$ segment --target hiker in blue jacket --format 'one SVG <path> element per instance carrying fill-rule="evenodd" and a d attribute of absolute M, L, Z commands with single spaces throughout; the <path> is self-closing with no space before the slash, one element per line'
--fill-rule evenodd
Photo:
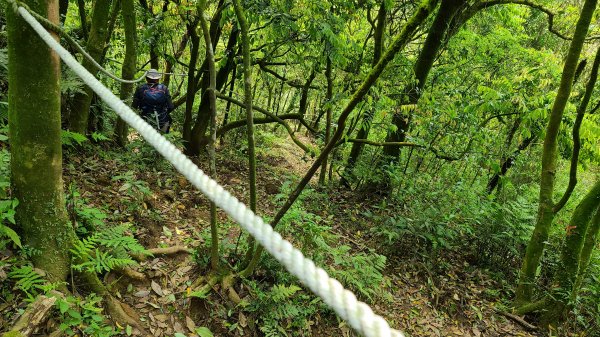
<path fill-rule="evenodd" d="M 141 110 L 141 116 L 150 124 L 159 130 L 164 133 L 168 133 L 172 122 L 170 114 L 174 108 L 168 88 L 163 84 L 158 82 L 162 75 L 155 69 L 150 69 L 146 74 L 146 79 L 147 83 L 138 87 L 134 95 L 132 107 Z"/>

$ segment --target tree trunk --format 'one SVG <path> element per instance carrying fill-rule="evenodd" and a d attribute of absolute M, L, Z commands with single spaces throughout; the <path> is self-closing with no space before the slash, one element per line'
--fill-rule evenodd
<path fill-rule="evenodd" d="M 209 164 L 210 174 L 213 179 L 217 179 L 216 174 L 216 155 L 215 151 L 216 141 L 216 117 L 217 113 L 216 102 L 216 73 L 214 51 L 208 23 L 204 15 L 205 0 L 201 0 L 198 6 L 200 23 L 203 33 L 207 54 L 209 85 L 207 94 L 209 98 L 210 110 L 210 139 L 208 152 L 209 154 Z M 211 219 L 210 217 L 211 237 L 211 267 L 213 271 L 217 271 L 219 263 L 219 241 L 217 223 L 217 208 L 215 203 L 211 201 L 210 206 Z"/>
<path fill-rule="evenodd" d="M 423 92 L 426 80 L 450 27 L 450 23 L 460 8 L 465 2 L 465 0 L 442 0 L 440 8 L 429 31 L 426 39 L 413 68 L 415 79 L 408 85 L 404 89 L 400 98 L 400 105 L 416 105 Z M 396 129 L 395 131 L 389 132 L 386 138 L 386 142 L 404 142 L 410 125 L 412 111 L 400 111 L 397 113 L 393 114 L 392 122 Z M 400 153 L 400 147 L 391 146 L 384 148 L 384 154 L 390 157 L 392 161 L 396 162 Z"/>
<path fill-rule="evenodd" d="M 579 268 L 577 278 L 575 284 L 574 289 L 578 290 L 580 287 L 584 278 L 591 259 L 592 253 L 595 248 L 597 244 L 598 239 L 598 235 L 600 231 L 600 206 L 596 211 L 595 215 L 592 219 L 585 237 L 585 241 L 581 252 L 579 264 Z"/>
<path fill-rule="evenodd" d="M 87 51 L 94 60 L 101 63 L 104 53 L 104 47 L 107 37 L 109 18 L 111 0 L 97 0 L 94 5 L 91 27 L 87 41 L 86 47 Z M 93 92 L 87 85 L 83 93 L 78 93 L 74 96 L 72 109 L 69 118 L 69 127 L 71 131 L 83 134 L 87 133 L 88 122 L 90 106 L 92 100 Z M 93 74 L 97 73 L 97 70 L 90 60 L 84 58 L 82 63 L 85 68 Z"/>
<path fill-rule="evenodd" d="M 22 18 L 12 10 L 7 10 L 7 18 L 9 65 L 9 112 L 11 165 L 13 194 L 20 202 L 16 212 L 16 218 L 24 243 L 35 251 L 31 258 L 35 266 L 45 270 L 48 282 L 63 282 L 68 274 L 70 262 L 69 252 L 74 233 L 67 216 L 63 191 L 60 102 L 60 59 L 46 45 Z M 59 22 L 58 0 L 39 1 L 25 0 L 24 2 L 34 11 L 45 16 L 54 23 Z"/>
<path fill-rule="evenodd" d="M 569 182 L 566 190 L 563 196 L 555 206 L 553 210 L 556 213 L 561 210 L 570 198 L 577 183 L 577 173 L 579 154 L 581 148 L 580 129 L 582 122 L 594 89 L 597 80 L 599 67 L 600 67 L 600 47 L 597 51 L 587 84 L 584 96 L 578 107 L 576 117 L 572 131 L 573 147 L 570 166 Z"/>
<path fill-rule="evenodd" d="M 326 70 L 325 75 L 327 80 L 326 101 L 329 103 L 326 109 L 326 121 L 325 144 L 329 142 L 331 135 L 332 109 L 331 101 L 333 96 L 333 90 L 332 69 L 331 58 L 327 55 L 326 66 Z M 319 185 L 325 185 L 325 180 L 327 169 L 327 157 L 324 157 L 319 178 Z"/>
<path fill-rule="evenodd" d="M 190 37 L 191 48 L 190 55 L 190 61 L 188 69 L 187 84 L 187 90 L 185 110 L 182 136 L 187 145 L 191 140 L 192 125 L 193 115 L 193 105 L 196 91 L 195 84 L 196 86 L 195 74 L 199 51 L 199 37 L 196 31 L 196 29 L 198 22 L 196 21 L 187 25 L 188 34 Z"/>
<path fill-rule="evenodd" d="M 125 33 L 125 56 L 122 68 L 122 79 L 133 79 L 136 71 L 136 57 L 137 53 L 136 42 L 136 21 L 134 4 L 133 0 L 122 0 L 122 15 Z M 123 147 L 127 144 L 128 126 L 121 118 L 118 118 L 115 128 L 115 133 L 117 144 Z M 133 83 L 121 83 L 120 99 L 130 104 L 132 99 L 134 87 Z"/>
<path fill-rule="evenodd" d="M 591 219 L 600 205 L 600 179 L 596 183 L 578 205 L 573 214 L 567 229 L 567 233 L 562 251 L 560 264 L 555 277 L 558 288 L 554 289 L 553 294 L 548 298 L 546 310 L 542 318 L 543 325 L 546 326 L 561 321 L 567 312 L 572 309 L 572 304 L 576 299 L 578 290 L 575 286 L 577 275 L 584 272 L 580 267 L 581 255 L 588 232 L 588 227 Z"/>
<path fill-rule="evenodd" d="M 581 50 L 598 0 L 586 0 L 582 9 L 564 66 L 560 84 L 551 112 L 543 145 L 542 162 L 538 214 L 536 225 L 528 245 L 522 265 L 516 292 L 515 307 L 532 301 L 536 271 L 538 267 L 555 213 L 553 209 L 554 207 L 553 197 L 557 158 L 557 138 L 564 110 L 569 98 Z"/>
<path fill-rule="evenodd" d="M 192 129 L 189 142 L 186 143 L 186 153 L 189 155 L 196 155 L 200 153 L 209 140 L 205 135 L 210 123 L 210 106 L 206 91 L 208 87 L 208 78 L 204 76 L 200 89 L 202 93 L 200 105 L 199 104 L 196 120 Z M 235 59 L 234 50 L 239 33 L 238 29 L 234 27 L 232 30 L 225 53 L 227 59 L 217 73 L 216 80 L 216 89 L 221 90 L 225 84 L 229 74 L 235 65 Z M 204 66 L 199 71 L 205 71 Z"/>
<path fill-rule="evenodd" d="M 500 168 L 500 172 L 496 173 L 492 176 L 488 182 L 486 190 L 489 195 L 498 187 L 500 183 L 500 179 L 505 176 L 508 171 L 513 165 L 518 155 L 524 150 L 528 147 L 536 140 L 538 136 L 533 134 L 525 139 L 520 143 L 515 151 L 507 158 L 502 161 Z"/>

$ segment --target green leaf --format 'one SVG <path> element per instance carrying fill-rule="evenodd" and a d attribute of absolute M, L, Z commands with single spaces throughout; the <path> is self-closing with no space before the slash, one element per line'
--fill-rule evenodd
<path fill-rule="evenodd" d="M 127 325 L 125 331 L 126 329 L 126 334 L 129 336 L 133 335 L 132 334 L 132 327 L 129 325 Z M 177 333 L 174 335 L 177 337 Z"/>
<path fill-rule="evenodd" d="M 199 336 L 200 337 L 212 337 L 214 336 L 212 332 L 211 332 L 209 328 L 205 327 L 201 327 L 197 329 L 196 328 L 196 332 Z"/>
<path fill-rule="evenodd" d="M 15 231 L 8 227 L 0 224 L 0 234 L 4 235 L 10 238 L 18 247 L 22 248 L 22 245 L 20 239 L 18 235 Z"/>

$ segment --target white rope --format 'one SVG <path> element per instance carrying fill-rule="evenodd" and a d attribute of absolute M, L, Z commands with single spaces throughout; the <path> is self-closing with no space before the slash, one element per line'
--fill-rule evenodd
<path fill-rule="evenodd" d="M 337 313 L 342 318 L 348 321 L 351 326 L 363 335 L 369 337 L 404 337 L 400 331 L 391 329 L 385 319 L 373 313 L 372 309 L 366 304 L 357 300 L 356 296 L 350 291 L 345 289 L 337 280 L 329 277 L 326 271 L 315 266 L 314 262 L 305 257 L 269 225 L 202 171 L 178 149 L 135 113 L 90 73 L 41 26 L 23 7 L 19 7 L 18 12 L 32 27 L 39 35 L 82 80 L 126 122 L 137 131 L 184 176 L 213 202 L 221 208 L 245 229 L 292 274 L 297 277 Z"/>

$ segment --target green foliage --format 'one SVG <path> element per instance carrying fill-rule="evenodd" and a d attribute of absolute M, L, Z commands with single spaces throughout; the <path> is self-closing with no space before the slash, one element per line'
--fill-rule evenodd
<path fill-rule="evenodd" d="M 60 89 L 63 94 L 72 96 L 77 93 L 85 93 L 84 84 L 80 78 L 68 67 L 63 67 L 62 75 L 60 83 Z"/>
<path fill-rule="evenodd" d="M 130 211 L 136 211 L 140 208 L 145 196 L 149 195 L 152 193 L 148 186 L 147 182 L 141 180 L 137 180 L 134 172 L 130 170 L 122 174 L 118 175 L 112 177 L 112 180 L 122 182 L 119 192 L 124 192 L 129 198 L 123 198 L 122 201 L 127 207 Z"/>
<path fill-rule="evenodd" d="M 73 147 L 80 146 L 82 145 L 88 141 L 87 137 L 83 135 L 78 133 L 65 130 L 61 130 L 61 136 L 62 144 L 69 147 Z"/>
<path fill-rule="evenodd" d="M 71 252 L 73 253 L 75 264 L 73 264 L 73 268 L 80 271 L 84 270 L 98 273 L 107 272 L 120 267 L 136 264 L 131 258 L 129 254 L 134 253 L 144 253 L 147 251 L 132 237 L 125 234 L 130 228 L 130 224 L 123 224 L 118 226 L 107 228 L 93 234 L 89 237 L 75 242 Z"/>
<path fill-rule="evenodd" d="M 245 311 L 255 314 L 258 318 L 258 325 L 261 332 L 266 336 L 301 336 L 303 331 L 309 330 L 312 324 L 311 317 L 321 309 L 323 303 L 318 299 L 311 299 L 311 296 L 302 291 L 300 287 L 292 284 L 288 286 L 283 284 L 276 284 L 268 290 L 262 289 L 258 284 L 253 281 L 247 281 L 248 284 L 255 297 L 253 301 L 244 306 Z"/>
<path fill-rule="evenodd" d="M 32 266 L 28 265 L 24 265 L 19 267 L 15 266 L 12 269 L 8 274 L 9 278 L 15 281 L 15 288 L 21 291 L 26 294 L 29 299 L 33 299 L 40 291 L 44 289 L 45 280 L 38 272 L 34 270 Z"/>
<path fill-rule="evenodd" d="M 17 233 L 11 228 L 5 224 L 7 220 L 11 224 L 15 225 L 15 221 L 14 217 L 15 213 L 15 209 L 19 203 L 17 199 L 13 199 L 9 200 L 0 200 L 0 239 L 3 237 L 7 237 L 18 246 L 22 247 L 20 239 Z"/>
<path fill-rule="evenodd" d="M 106 337 L 120 335 L 113 327 L 106 325 L 104 317 L 102 314 L 102 297 L 92 294 L 84 298 L 69 296 L 66 299 L 58 298 L 55 304 L 59 310 L 61 317 L 60 329 L 69 336 L 79 335 L 81 333 L 91 336 Z"/>
<path fill-rule="evenodd" d="M 16 224 L 14 218 L 19 201 L 15 198 L 10 198 L 9 192 L 10 184 L 10 154 L 6 148 L 1 148 L 0 151 L 0 248 L 5 246 L 4 238 L 8 238 L 12 242 L 18 246 L 22 247 L 19 235 L 9 226 Z M 0 136 L 4 136 L 5 129 L 1 129 Z"/>

